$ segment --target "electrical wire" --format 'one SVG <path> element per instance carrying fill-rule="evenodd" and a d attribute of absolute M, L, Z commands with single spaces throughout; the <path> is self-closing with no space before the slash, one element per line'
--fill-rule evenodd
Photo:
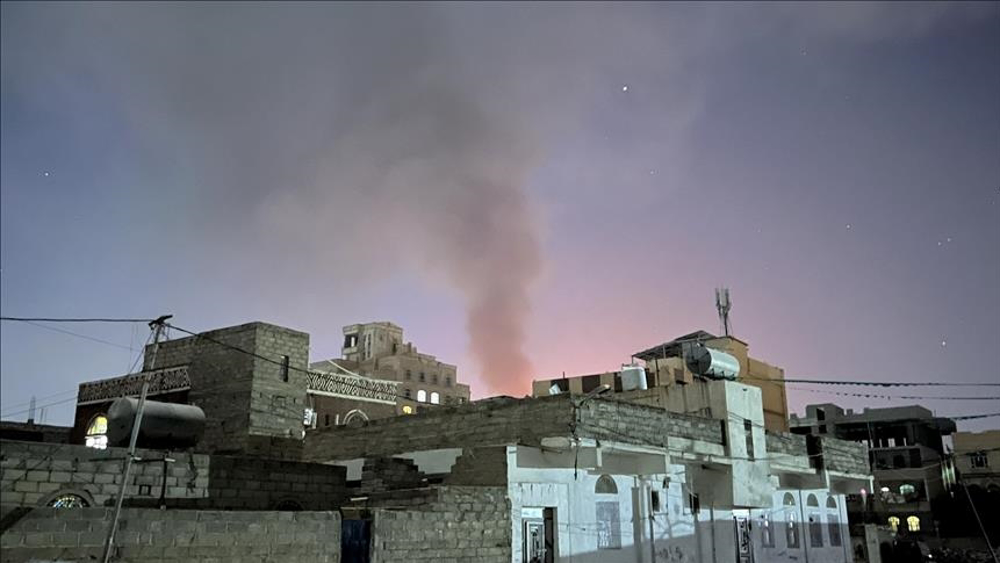
<path fill-rule="evenodd" d="M 783 385 L 786 383 L 797 383 L 808 384 L 831 385 L 871 386 L 882 387 L 905 386 L 954 387 L 1000 387 L 1000 383 L 972 382 L 886 382 L 870 381 L 848 380 L 824 380 L 793 378 L 784 378 L 778 379 L 754 377 L 750 376 L 740 376 L 738 380 L 752 380 L 769 382 L 778 385 Z"/>
<path fill-rule="evenodd" d="M 151 323 L 157 319 L 114 318 L 64 318 L 42 317 L 16 317 L 2 316 L 0 321 L 23 322 L 40 322 L 63 323 Z"/>
<path fill-rule="evenodd" d="M 840 391 L 834 391 L 788 386 L 788 389 L 807 392 L 843 396 L 870 398 L 895 399 L 920 400 L 1000 400 L 1000 396 L 938 396 L 916 395 L 892 395 L 872 393 L 863 393 Z"/>

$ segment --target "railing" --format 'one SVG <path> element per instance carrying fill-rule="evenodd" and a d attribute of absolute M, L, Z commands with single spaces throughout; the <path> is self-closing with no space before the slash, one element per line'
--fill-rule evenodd
<path fill-rule="evenodd" d="M 187 365 L 168 368 L 80 384 L 77 399 L 77 404 L 84 404 L 106 402 L 122 397 L 140 395 L 143 381 L 149 381 L 148 395 L 155 395 L 186 390 L 190 389 L 190 380 Z"/>
<path fill-rule="evenodd" d="M 398 382 L 386 380 L 380 380 L 350 375 L 310 371 L 308 377 L 307 389 L 309 393 L 387 404 L 396 404 Z"/>

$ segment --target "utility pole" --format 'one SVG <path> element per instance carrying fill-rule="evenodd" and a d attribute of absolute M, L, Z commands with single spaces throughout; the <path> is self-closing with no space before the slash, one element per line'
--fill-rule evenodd
<path fill-rule="evenodd" d="M 125 459 L 121 482 L 111 523 L 106 540 L 102 562 L 109 563 L 112 554 L 122 506 L 127 490 L 131 467 L 136 458 L 135 454 L 136 446 L 149 385 L 148 376 L 144 375 L 140 396 L 130 438 L 129 448 Z M 162 332 L 166 322 L 173 315 L 164 315 L 149 323 L 150 327 L 154 332 L 149 371 L 154 371 L 157 352 Z"/>

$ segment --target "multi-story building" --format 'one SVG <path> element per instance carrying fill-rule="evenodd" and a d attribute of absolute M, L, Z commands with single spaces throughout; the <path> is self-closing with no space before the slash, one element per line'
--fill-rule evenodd
<path fill-rule="evenodd" d="M 952 436 L 955 469 L 963 483 L 975 492 L 977 487 L 980 491 L 1000 494 L 1000 430 L 991 430 L 980 432 L 956 432 Z"/>
<path fill-rule="evenodd" d="M 737 381 L 761 390 L 765 427 L 773 431 L 788 431 L 788 411 L 783 369 L 748 356 L 748 344 L 732 336 L 718 337 L 704 331 L 698 331 L 633 354 L 633 358 L 644 361 L 647 393 L 642 394 L 644 403 L 666 407 L 670 401 L 667 397 L 675 386 L 683 386 L 691 384 L 695 377 L 686 359 L 692 346 L 702 346 L 723 351 L 735 358 L 739 365 Z M 575 395 L 588 393 L 602 384 L 608 385 L 612 393 L 626 392 L 622 384 L 620 371 L 533 381 L 532 394 L 537 397 L 549 395 L 553 388 Z M 638 399 L 635 393 L 630 393 L 630 401 Z"/>
<path fill-rule="evenodd" d="M 419 352 L 412 343 L 404 342 L 402 328 L 390 322 L 374 322 L 344 326 L 344 344 L 342 350 L 342 358 L 326 360 L 312 363 L 310 368 L 317 371 L 346 374 L 355 374 L 362 377 L 397 382 L 396 414 L 412 414 L 423 408 L 436 405 L 462 404 L 470 400 L 470 386 L 458 382 L 456 366 L 439 361 L 435 356 Z M 317 410 L 322 420 L 320 426 L 327 426 L 327 415 L 337 416 L 342 413 L 330 413 L 334 405 L 328 401 L 317 401 Z"/>
<path fill-rule="evenodd" d="M 915 535 L 934 535 L 942 518 L 935 515 L 935 508 L 945 501 L 953 476 L 946 458 L 944 437 L 955 432 L 956 426 L 951 419 L 936 417 L 926 408 L 915 406 L 865 409 L 859 414 L 832 404 L 807 405 L 805 417 L 791 416 L 792 433 L 835 437 L 868 445 L 875 483 L 873 490 L 852 497 L 848 508 L 857 521 L 865 520 L 889 526 L 893 532 Z"/>

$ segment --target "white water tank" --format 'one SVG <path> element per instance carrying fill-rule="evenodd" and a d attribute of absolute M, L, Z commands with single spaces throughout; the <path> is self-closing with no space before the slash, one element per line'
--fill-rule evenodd
<path fill-rule="evenodd" d="M 740 364 L 736 357 L 722 351 L 704 346 L 693 346 L 686 351 L 686 363 L 691 372 L 700 375 L 717 378 L 736 379 L 740 372 Z"/>
<path fill-rule="evenodd" d="M 621 382 L 623 391 L 642 390 L 647 390 L 647 385 L 646 374 L 643 367 L 635 365 L 623 366 L 620 374 Z"/>

